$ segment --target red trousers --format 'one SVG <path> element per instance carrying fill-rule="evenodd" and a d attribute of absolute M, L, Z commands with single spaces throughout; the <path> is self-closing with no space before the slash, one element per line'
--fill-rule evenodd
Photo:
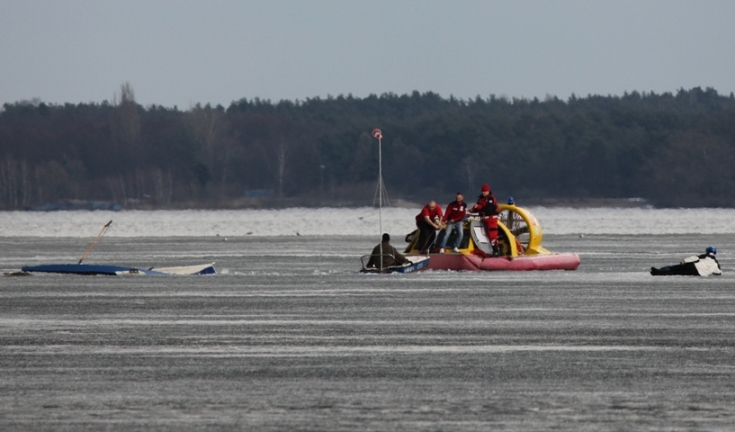
<path fill-rule="evenodd" d="M 483 217 L 483 222 L 485 227 L 488 238 L 493 246 L 497 245 L 498 233 L 498 216 Z"/>

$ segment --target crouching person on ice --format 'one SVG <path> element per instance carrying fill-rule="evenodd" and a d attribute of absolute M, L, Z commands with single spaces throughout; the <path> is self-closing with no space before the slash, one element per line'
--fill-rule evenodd
<path fill-rule="evenodd" d="M 387 232 L 382 235 L 382 241 L 380 244 L 376 245 L 371 254 L 371 256 L 365 268 L 377 268 L 380 262 L 381 264 L 380 270 L 385 271 L 386 268 L 394 266 L 399 266 L 410 262 L 390 244 L 390 236 Z"/>
<path fill-rule="evenodd" d="M 717 251 L 715 247 L 710 246 L 706 248 L 705 254 L 689 257 L 682 260 L 680 264 L 658 268 L 652 267 L 650 271 L 651 275 L 678 275 L 699 276 L 720 275 L 722 274 L 720 265 L 716 258 Z"/>

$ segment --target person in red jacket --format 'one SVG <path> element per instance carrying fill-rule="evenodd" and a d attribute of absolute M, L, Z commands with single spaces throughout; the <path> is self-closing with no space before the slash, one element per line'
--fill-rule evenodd
<path fill-rule="evenodd" d="M 498 247 L 497 241 L 498 237 L 498 219 L 499 211 L 496 198 L 494 197 L 488 184 L 484 184 L 481 188 L 481 193 L 476 204 L 472 208 L 469 212 L 478 213 L 482 220 L 486 230 L 487 235 L 493 249 L 494 253 L 497 253 Z"/>
<path fill-rule="evenodd" d="M 440 222 L 443 215 L 440 207 L 433 200 L 424 206 L 422 210 L 416 217 L 416 224 L 419 230 L 419 238 L 417 246 L 421 254 L 426 254 L 436 238 L 436 230 L 441 228 Z"/>
<path fill-rule="evenodd" d="M 439 253 L 444 253 L 445 251 L 446 244 L 453 230 L 457 232 L 454 243 L 453 252 L 458 253 L 463 237 L 463 220 L 466 214 L 467 206 L 463 198 L 463 194 L 457 191 L 455 200 L 447 206 L 446 211 L 442 219 L 446 226 L 444 232 L 444 236 L 440 244 L 440 248 Z"/>

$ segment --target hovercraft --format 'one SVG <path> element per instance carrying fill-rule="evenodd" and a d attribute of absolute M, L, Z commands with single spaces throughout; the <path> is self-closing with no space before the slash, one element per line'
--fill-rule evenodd
<path fill-rule="evenodd" d="M 494 251 L 481 220 L 476 216 L 467 216 L 463 222 L 464 235 L 458 253 L 452 252 L 451 248 L 446 249 L 446 253 L 438 253 L 438 248 L 431 248 L 429 268 L 435 270 L 508 271 L 548 270 L 576 270 L 581 262 L 579 256 L 574 253 L 554 253 L 541 246 L 543 236 L 541 226 L 531 212 L 514 204 L 497 205 L 500 211 L 498 223 L 498 245 Z M 404 252 L 408 255 L 420 255 L 417 246 L 419 236 L 417 230 L 405 237 L 409 244 Z M 453 231 L 446 245 L 452 245 L 457 232 Z M 442 230 L 434 243 L 439 244 L 446 230 Z"/>

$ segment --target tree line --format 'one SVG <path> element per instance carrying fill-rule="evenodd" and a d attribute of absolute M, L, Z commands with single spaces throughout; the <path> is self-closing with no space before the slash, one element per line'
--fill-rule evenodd
<path fill-rule="evenodd" d="M 383 129 L 383 176 L 390 197 L 418 201 L 451 197 L 456 190 L 472 197 L 481 183 L 490 183 L 500 198 L 511 194 L 524 203 L 546 199 L 643 198 L 660 207 L 735 207 L 735 174 L 730 166 L 735 160 L 735 96 L 699 88 L 662 94 L 633 92 L 622 95 L 535 99 L 511 99 L 492 95 L 473 99 L 444 98 L 433 92 L 398 95 L 390 93 L 359 98 L 352 95 L 291 101 L 240 99 L 227 106 L 196 105 L 188 110 L 136 103 L 132 87 L 125 83 L 112 101 L 83 104 L 47 104 L 37 100 L 5 104 L 0 112 L 0 209 L 22 209 L 65 200 L 99 200 L 141 208 L 221 207 L 256 205 L 369 205 L 374 201 L 378 164 L 377 141 L 369 134 L 374 127 Z M 259 198 L 246 198 L 246 191 L 260 191 Z"/>

